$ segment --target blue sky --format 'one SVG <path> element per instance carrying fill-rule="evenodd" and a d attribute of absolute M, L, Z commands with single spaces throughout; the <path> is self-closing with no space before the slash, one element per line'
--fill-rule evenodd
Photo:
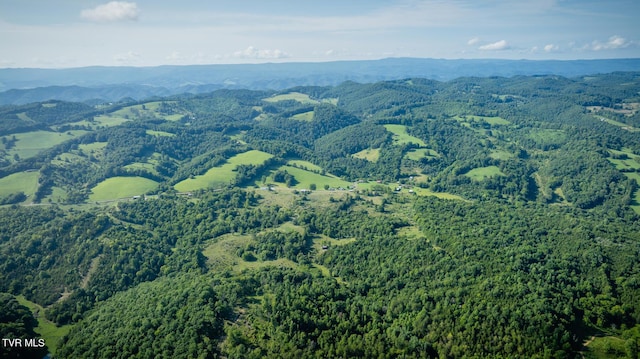
<path fill-rule="evenodd" d="M 258 63 L 264 62 L 357 60 L 393 57 L 543 59 L 639 58 L 640 51 L 640 1 L 636 0 L 440 0 L 325 0 L 321 1 L 287 0 L 179 0 L 96 1 L 92 0 L 1 0 L 0 8 L 0 67 L 35 67 L 58 68 L 98 65 L 113 66 L 152 66 L 170 64 Z"/>

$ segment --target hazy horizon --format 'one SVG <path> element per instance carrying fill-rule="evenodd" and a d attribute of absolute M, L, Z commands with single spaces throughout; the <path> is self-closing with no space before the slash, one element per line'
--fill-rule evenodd
<path fill-rule="evenodd" d="M 447 1 L 430 0 L 354 1 L 348 3 L 332 0 L 321 3 L 303 3 L 286 0 L 263 2 L 254 0 L 230 3 L 205 3 L 189 0 L 179 2 L 143 0 L 131 1 L 57 1 L 32 0 L 0 2 L 0 47 L 4 48 L 0 60 L 0 68 L 69 68 L 93 66 L 142 66 L 302 62 L 319 62 L 381 59 L 395 57 L 451 59 L 574 60 L 640 58 L 640 28 L 636 18 L 640 10 L 640 3 L 628 0 L 617 0 L 608 2 L 563 0 L 525 1 L 496 0 L 479 3 L 467 0 Z"/>

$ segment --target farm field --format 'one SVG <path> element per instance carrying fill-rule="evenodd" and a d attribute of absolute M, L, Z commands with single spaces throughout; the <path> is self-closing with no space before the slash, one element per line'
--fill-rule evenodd
<path fill-rule="evenodd" d="M 234 171 L 237 166 L 241 164 L 251 164 L 256 165 L 264 163 L 268 159 L 274 156 L 258 150 L 252 150 L 229 158 L 227 162 L 221 166 L 209 169 L 205 174 L 184 180 L 176 184 L 174 187 L 178 192 L 186 192 L 204 188 L 228 185 L 234 179 L 236 175 Z"/>
<path fill-rule="evenodd" d="M 395 143 L 400 144 L 406 144 L 413 143 L 418 145 L 422 147 L 426 146 L 426 143 L 422 140 L 416 137 L 412 136 L 407 133 L 407 126 L 404 125 L 388 124 L 383 126 L 390 132 L 393 133 L 393 138 Z"/>
<path fill-rule="evenodd" d="M 309 95 L 297 92 L 289 92 L 291 93 L 277 95 L 273 96 L 263 99 L 263 101 L 270 102 L 276 102 L 288 100 L 292 100 L 297 101 L 301 103 L 312 104 L 317 104 L 321 102 L 311 99 Z"/>
<path fill-rule="evenodd" d="M 498 176 L 505 176 L 497 166 L 488 166 L 486 167 L 476 168 L 469 171 L 464 175 L 476 181 L 481 181 L 487 178 Z"/>
<path fill-rule="evenodd" d="M 131 197 L 138 195 L 142 195 L 156 187 L 158 183 L 149 179 L 141 177 L 111 177 L 92 188 L 92 193 L 89 197 L 89 201 L 100 201 Z"/>
<path fill-rule="evenodd" d="M 305 169 L 312 171 L 322 171 L 322 168 L 308 161 L 300 160 L 289 160 L 287 164 L 292 166 L 296 166 L 300 168 Z"/>
<path fill-rule="evenodd" d="M 20 192 L 24 192 L 26 196 L 31 196 L 37 191 L 39 173 L 36 170 L 31 172 L 21 172 L 9 175 L 0 179 L 0 197 L 1 197 Z"/>
<path fill-rule="evenodd" d="M 380 149 L 366 149 L 353 154 L 352 156 L 356 158 L 359 158 L 367 160 L 371 162 L 375 162 L 379 159 L 380 153 Z"/>
<path fill-rule="evenodd" d="M 298 114 L 297 114 L 291 117 L 294 120 L 308 122 L 312 121 L 314 116 L 314 111 L 310 111 Z"/>
<path fill-rule="evenodd" d="M 300 189 L 309 189 L 311 184 L 315 184 L 318 190 L 322 189 L 326 185 L 333 188 L 337 188 L 341 187 L 346 188 L 352 184 L 332 175 L 323 175 L 309 171 L 303 169 L 285 165 L 280 167 L 279 170 L 285 170 L 296 179 L 297 183 L 291 188 Z"/>
<path fill-rule="evenodd" d="M 40 152 L 71 139 L 79 136 L 87 132 L 82 130 L 74 130 L 62 133 L 47 131 L 35 131 L 15 134 L 16 140 L 15 147 L 11 148 L 8 152 L 10 156 L 17 154 L 21 159 L 33 157 Z"/>
<path fill-rule="evenodd" d="M 465 122 L 471 121 L 472 122 L 485 122 L 491 125 L 510 125 L 511 122 L 503 118 L 495 116 L 491 117 L 489 116 L 467 115 L 457 116 L 453 117 L 458 121 Z"/>
<path fill-rule="evenodd" d="M 422 149 L 415 149 L 407 152 L 405 155 L 406 158 L 411 160 L 418 161 L 424 158 L 434 158 L 439 157 L 439 154 L 435 151 L 430 149 L 424 148 L 420 148 Z"/>

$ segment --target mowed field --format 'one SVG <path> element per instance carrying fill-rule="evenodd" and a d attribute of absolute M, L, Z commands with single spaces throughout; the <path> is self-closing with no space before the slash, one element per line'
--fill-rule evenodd
<path fill-rule="evenodd" d="M 38 179 L 39 173 L 35 171 L 33 172 L 23 172 L 15 173 L 0 179 L 0 197 L 4 197 L 15 193 L 24 192 L 26 195 L 31 196 L 36 192 L 38 184 Z"/>
<path fill-rule="evenodd" d="M 407 133 L 407 126 L 403 125 L 392 124 L 384 125 L 385 129 L 393 134 L 393 139 L 396 144 L 404 144 L 413 143 L 418 145 L 422 147 L 426 147 L 426 143 L 422 140 Z"/>
<path fill-rule="evenodd" d="M 311 184 L 315 184 L 318 190 L 322 190 L 325 185 L 334 188 L 338 188 L 342 187 L 345 188 L 351 185 L 352 183 L 341 179 L 332 175 L 324 175 L 299 168 L 285 165 L 280 167 L 279 170 L 284 170 L 294 177 L 297 182 L 292 188 L 299 189 L 309 189 Z"/>
<path fill-rule="evenodd" d="M 259 165 L 274 156 L 258 150 L 252 150 L 229 158 L 226 163 L 220 166 L 209 169 L 205 174 L 184 180 L 176 184 L 174 187 L 178 192 L 187 192 L 205 188 L 228 185 L 236 176 L 235 169 L 238 165 L 245 164 Z"/>
<path fill-rule="evenodd" d="M 22 159 L 32 157 L 38 153 L 68 140 L 86 133 L 88 131 L 77 130 L 61 133 L 49 131 L 35 131 L 15 134 L 16 142 L 15 146 L 8 151 L 9 156 L 16 154 Z"/>
<path fill-rule="evenodd" d="M 141 195 L 157 187 L 158 183 L 149 179 L 141 177 L 113 177 L 105 180 L 97 185 L 92 189 L 92 193 L 89 197 L 89 201 L 101 201 L 121 198 L 132 197 L 137 195 Z"/>
<path fill-rule="evenodd" d="M 489 166 L 487 167 L 475 168 L 464 174 L 473 180 L 477 181 L 481 181 L 487 178 L 498 176 L 505 176 L 497 166 Z"/>

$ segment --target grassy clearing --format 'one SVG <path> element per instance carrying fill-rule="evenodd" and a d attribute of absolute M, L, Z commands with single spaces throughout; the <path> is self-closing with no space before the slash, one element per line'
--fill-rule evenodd
<path fill-rule="evenodd" d="M 26 299 L 24 296 L 21 295 L 16 297 L 19 303 L 29 308 L 38 322 L 38 326 L 35 328 L 35 332 L 41 335 L 51 353 L 55 354 L 59 341 L 69 332 L 73 325 L 66 325 L 58 327 L 53 323 L 44 318 L 44 310 L 41 306 Z"/>
<path fill-rule="evenodd" d="M 543 129 L 532 129 L 527 137 L 534 141 L 540 145 L 558 145 L 562 144 L 566 142 L 566 135 L 563 130 Z"/>
<path fill-rule="evenodd" d="M 464 175 L 475 181 L 481 181 L 487 178 L 498 176 L 504 176 L 504 175 L 497 166 L 489 166 L 487 167 L 483 167 L 472 169 Z"/>
<path fill-rule="evenodd" d="M 232 157 L 226 163 L 221 166 L 209 169 L 205 174 L 184 180 L 178 183 L 174 186 L 177 191 L 182 192 L 186 192 L 204 188 L 228 185 L 236 176 L 234 169 L 241 164 L 251 164 L 256 165 L 264 163 L 268 159 L 274 156 L 270 154 L 256 150 L 252 150 Z"/>
<path fill-rule="evenodd" d="M 511 158 L 514 156 L 511 152 L 503 150 L 492 150 L 489 156 L 494 159 L 502 160 L 506 160 Z"/>
<path fill-rule="evenodd" d="M 457 195 L 445 192 L 434 192 L 428 189 L 418 187 L 414 187 L 413 189 L 416 194 L 420 196 L 433 196 L 441 199 L 452 200 L 458 200 L 465 201 L 465 199 Z"/>
<path fill-rule="evenodd" d="M 90 201 L 100 201 L 107 200 L 130 197 L 137 195 L 141 195 L 157 187 L 158 183 L 155 181 L 141 177 L 113 177 L 101 182 L 92 189 L 92 193 L 89 198 Z"/>
<path fill-rule="evenodd" d="M 316 165 L 308 161 L 300 160 L 292 160 L 287 162 L 287 164 L 291 166 L 296 166 L 300 168 L 312 171 L 322 171 L 322 167 Z"/>
<path fill-rule="evenodd" d="M 2 178 L 0 178 L 0 196 L 4 197 L 14 193 L 23 192 L 30 197 L 37 191 L 39 172 L 18 172 Z"/>
<path fill-rule="evenodd" d="M 251 235 L 228 234 L 217 238 L 215 242 L 206 247 L 202 253 L 207 259 L 207 266 L 212 270 L 216 270 L 231 269 L 238 272 L 248 269 L 257 269 L 270 266 L 275 266 L 293 268 L 297 267 L 297 264 L 287 259 L 282 258 L 271 261 L 261 261 L 259 260 L 248 262 L 237 256 L 238 250 L 245 247 L 253 240 Z"/>
<path fill-rule="evenodd" d="M 175 136 L 175 134 L 163 131 L 150 130 L 146 130 L 147 135 L 158 136 L 171 137 Z"/>
<path fill-rule="evenodd" d="M 466 115 L 461 116 L 457 116 L 453 117 L 455 120 L 463 122 L 485 122 L 491 125 L 510 125 L 511 122 L 503 118 L 495 116 L 488 116 Z"/>
<path fill-rule="evenodd" d="M 367 160 L 371 162 L 375 162 L 379 159 L 380 153 L 380 149 L 366 149 L 353 154 L 352 156 L 356 158 L 359 158 Z"/>
<path fill-rule="evenodd" d="M 292 188 L 301 189 L 309 189 L 311 184 L 316 184 L 317 189 L 321 189 L 326 185 L 335 188 L 344 187 L 346 188 L 352 184 L 332 175 L 324 175 L 298 168 L 284 165 L 279 168 L 281 170 L 285 170 L 295 178 L 298 183 Z"/>
<path fill-rule="evenodd" d="M 301 103 L 310 104 L 318 104 L 319 101 L 311 99 L 309 95 L 297 92 L 290 92 L 292 93 L 283 94 L 272 96 L 268 98 L 263 99 L 264 101 L 269 102 L 275 102 L 289 100 L 293 100 L 297 101 Z"/>
<path fill-rule="evenodd" d="M 9 151 L 9 155 L 12 156 L 17 153 L 21 159 L 32 157 L 42 151 L 52 147 L 70 139 L 74 138 L 87 133 L 87 131 L 75 130 L 62 133 L 46 131 L 37 131 L 15 134 L 16 140 L 16 146 Z"/>
<path fill-rule="evenodd" d="M 52 189 L 51 194 L 45 197 L 45 201 L 43 201 L 44 204 L 44 202 L 49 200 L 54 203 L 63 203 L 65 202 L 67 198 L 67 194 L 65 190 L 59 187 L 55 186 Z"/>
<path fill-rule="evenodd" d="M 307 122 L 311 122 L 313 119 L 314 115 L 314 111 L 309 111 L 303 113 L 297 114 L 291 117 L 294 120 Z"/>
<path fill-rule="evenodd" d="M 98 116 L 95 116 L 94 119 L 98 126 L 102 126 L 109 127 L 118 126 L 126 122 L 131 121 L 128 119 L 120 116 L 108 115 L 102 115 Z"/>
<path fill-rule="evenodd" d="M 390 132 L 393 133 L 393 139 L 395 143 L 400 144 L 405 144 L 412 143 L 417 144 L 422 147 L 426 147 L 426 143 L 422 140 L 416 137 L 412 136 L 407 133 L 407 126 L 404 125 L 388 124 L 383 126 Z"/>
<path fill-rule="evenodd" d="M 405 154 L 405 158 L 412 160 L 417 161 L 421 160 L 423 158 L 436 158 L 441 156 L 435 151 L 431 149 L 422 148 L 420 149 L 416 149 L 409 151 Z"/>
<path fill-rule="evenodd" d="M 124 166 L 125 169 L 133 169 L 131 170 L 139 169 L 144 170 L 150 173 L 157 175 L 159 175 L 159 174 L 156 169 L 154 164 L 150 163 L 135 162 L 128 165 Z"/>
<path fill-rule="evenodd" d="M 638 214 L 640 215 L 640 189 L 637 189 L 633 195 L 632 199 L 632 203 L 630 207 Z M 632 173 L 624 173 L 628 178 L 632 178 L 636 180 L 639 184 L 640 182 L 640 173 L 634 172 L 630 172 Z"/>

